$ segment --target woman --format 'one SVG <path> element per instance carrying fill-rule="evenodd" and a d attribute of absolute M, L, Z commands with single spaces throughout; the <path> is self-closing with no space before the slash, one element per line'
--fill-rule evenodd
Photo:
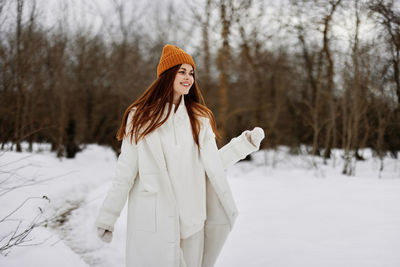
<path fill-rule="evenodd" d="M 195 64 L 191 56 L 177 46 L 167 44 L 163 49 L 157 71 L 157 78 L 144 94 L 128 107 L 123 117 L 121 126 L 117 135 L 118 140 L 122 140 L 121 153 L 118 158 L 115 179 L 101 207 L 96 222 L 100 238 L 107 242 L 111 241 L 115 223 L 128 198 L 128 205 L 126 251 L 126 266 L 131 267 L 190 267 L 213 266 L 232 227 L 237 216 L 237 209 L 226 176 L 225 169 L 258 149 L 264 134 L 263 130 L 257 127 L 252 131 L 245 131 L 218 151 L 215 140 L 216 126 L 213 114 L 205 105 L 203 98 L 195 80 Z"/>

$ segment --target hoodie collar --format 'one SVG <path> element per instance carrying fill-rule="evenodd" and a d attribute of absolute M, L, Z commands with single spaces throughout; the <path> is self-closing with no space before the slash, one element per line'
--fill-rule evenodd
<path fill-rule="evenodd" d="M 167 115 L 169 106 L 172 105 L 171 110 L 170 117 L 173 116 L 177 117 L 179 120 L 179 118 L 183 118 L 186 111 L 185 103 L 184 99 L 184 95 L 182 95 L 181 98 L 177 111 L 175 113 L 175 104 L 167 102 L 164 108 L 164 116 L 166 116 Z"/>
<path fill-rule="evenodd" d="M 185 105 L 184 100 L 184 96 L 182 93 L 181 98 L 181 100 L 180 100 L 177 112 L 179 111 L 183 111 L 181 110 L 183 109 Z M 174 113 L 175 104 L 172 104 L 172 110 Z"/>

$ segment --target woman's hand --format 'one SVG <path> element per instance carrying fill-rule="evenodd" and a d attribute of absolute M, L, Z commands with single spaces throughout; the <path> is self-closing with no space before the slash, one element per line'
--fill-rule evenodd
<path fill-rule="evenodd" d="M 259 146 L 261 142 L 264 138 L 265 137 L 263 129 L 259 127 L 255 127 L 253 130 L 245 134 L 248 139 L 250 143 L 251 142 L 254 146 L 259 147 Z"/>
<path fill-rule="evenodd" d="M 97 226 L 97 231 L 98 235 L 102 241 L 107 242 L 105 243 L 110 243 L 112 239 L 112 232 L 108 230 L 98 227 Z"/>

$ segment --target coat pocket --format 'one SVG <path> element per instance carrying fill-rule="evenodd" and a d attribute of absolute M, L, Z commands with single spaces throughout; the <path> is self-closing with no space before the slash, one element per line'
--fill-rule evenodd
<path fill-rule="evenodd" d="M 136 195 L 135 208 L 135 213 L 133 219 L 133 225 L 134 229 L 139 231 L 156 232 L 156 223 L 157 215 L 156 217 L 157 209 L 157 192 L 141 191 Z"/>

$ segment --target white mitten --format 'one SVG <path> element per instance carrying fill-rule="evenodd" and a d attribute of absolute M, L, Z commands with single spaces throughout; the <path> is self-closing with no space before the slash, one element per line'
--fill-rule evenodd
<path fill-rule="evenodd" d="M 248 139 L 254 146 L 259 147 L 259 146 L 261 142 L 264 138 L 265 137 L 263 129 L 259 127 L 255 127 L 252 131 L 248 132 L 246 135 Z"/>
<path fill-rule="evenodd" d="M 97 231 L 98 235 L 104 242 L 109 243 L 111 242 L 112 238 L 112 232 L 108 230 L 98 227 L 97 226 Z"/>

